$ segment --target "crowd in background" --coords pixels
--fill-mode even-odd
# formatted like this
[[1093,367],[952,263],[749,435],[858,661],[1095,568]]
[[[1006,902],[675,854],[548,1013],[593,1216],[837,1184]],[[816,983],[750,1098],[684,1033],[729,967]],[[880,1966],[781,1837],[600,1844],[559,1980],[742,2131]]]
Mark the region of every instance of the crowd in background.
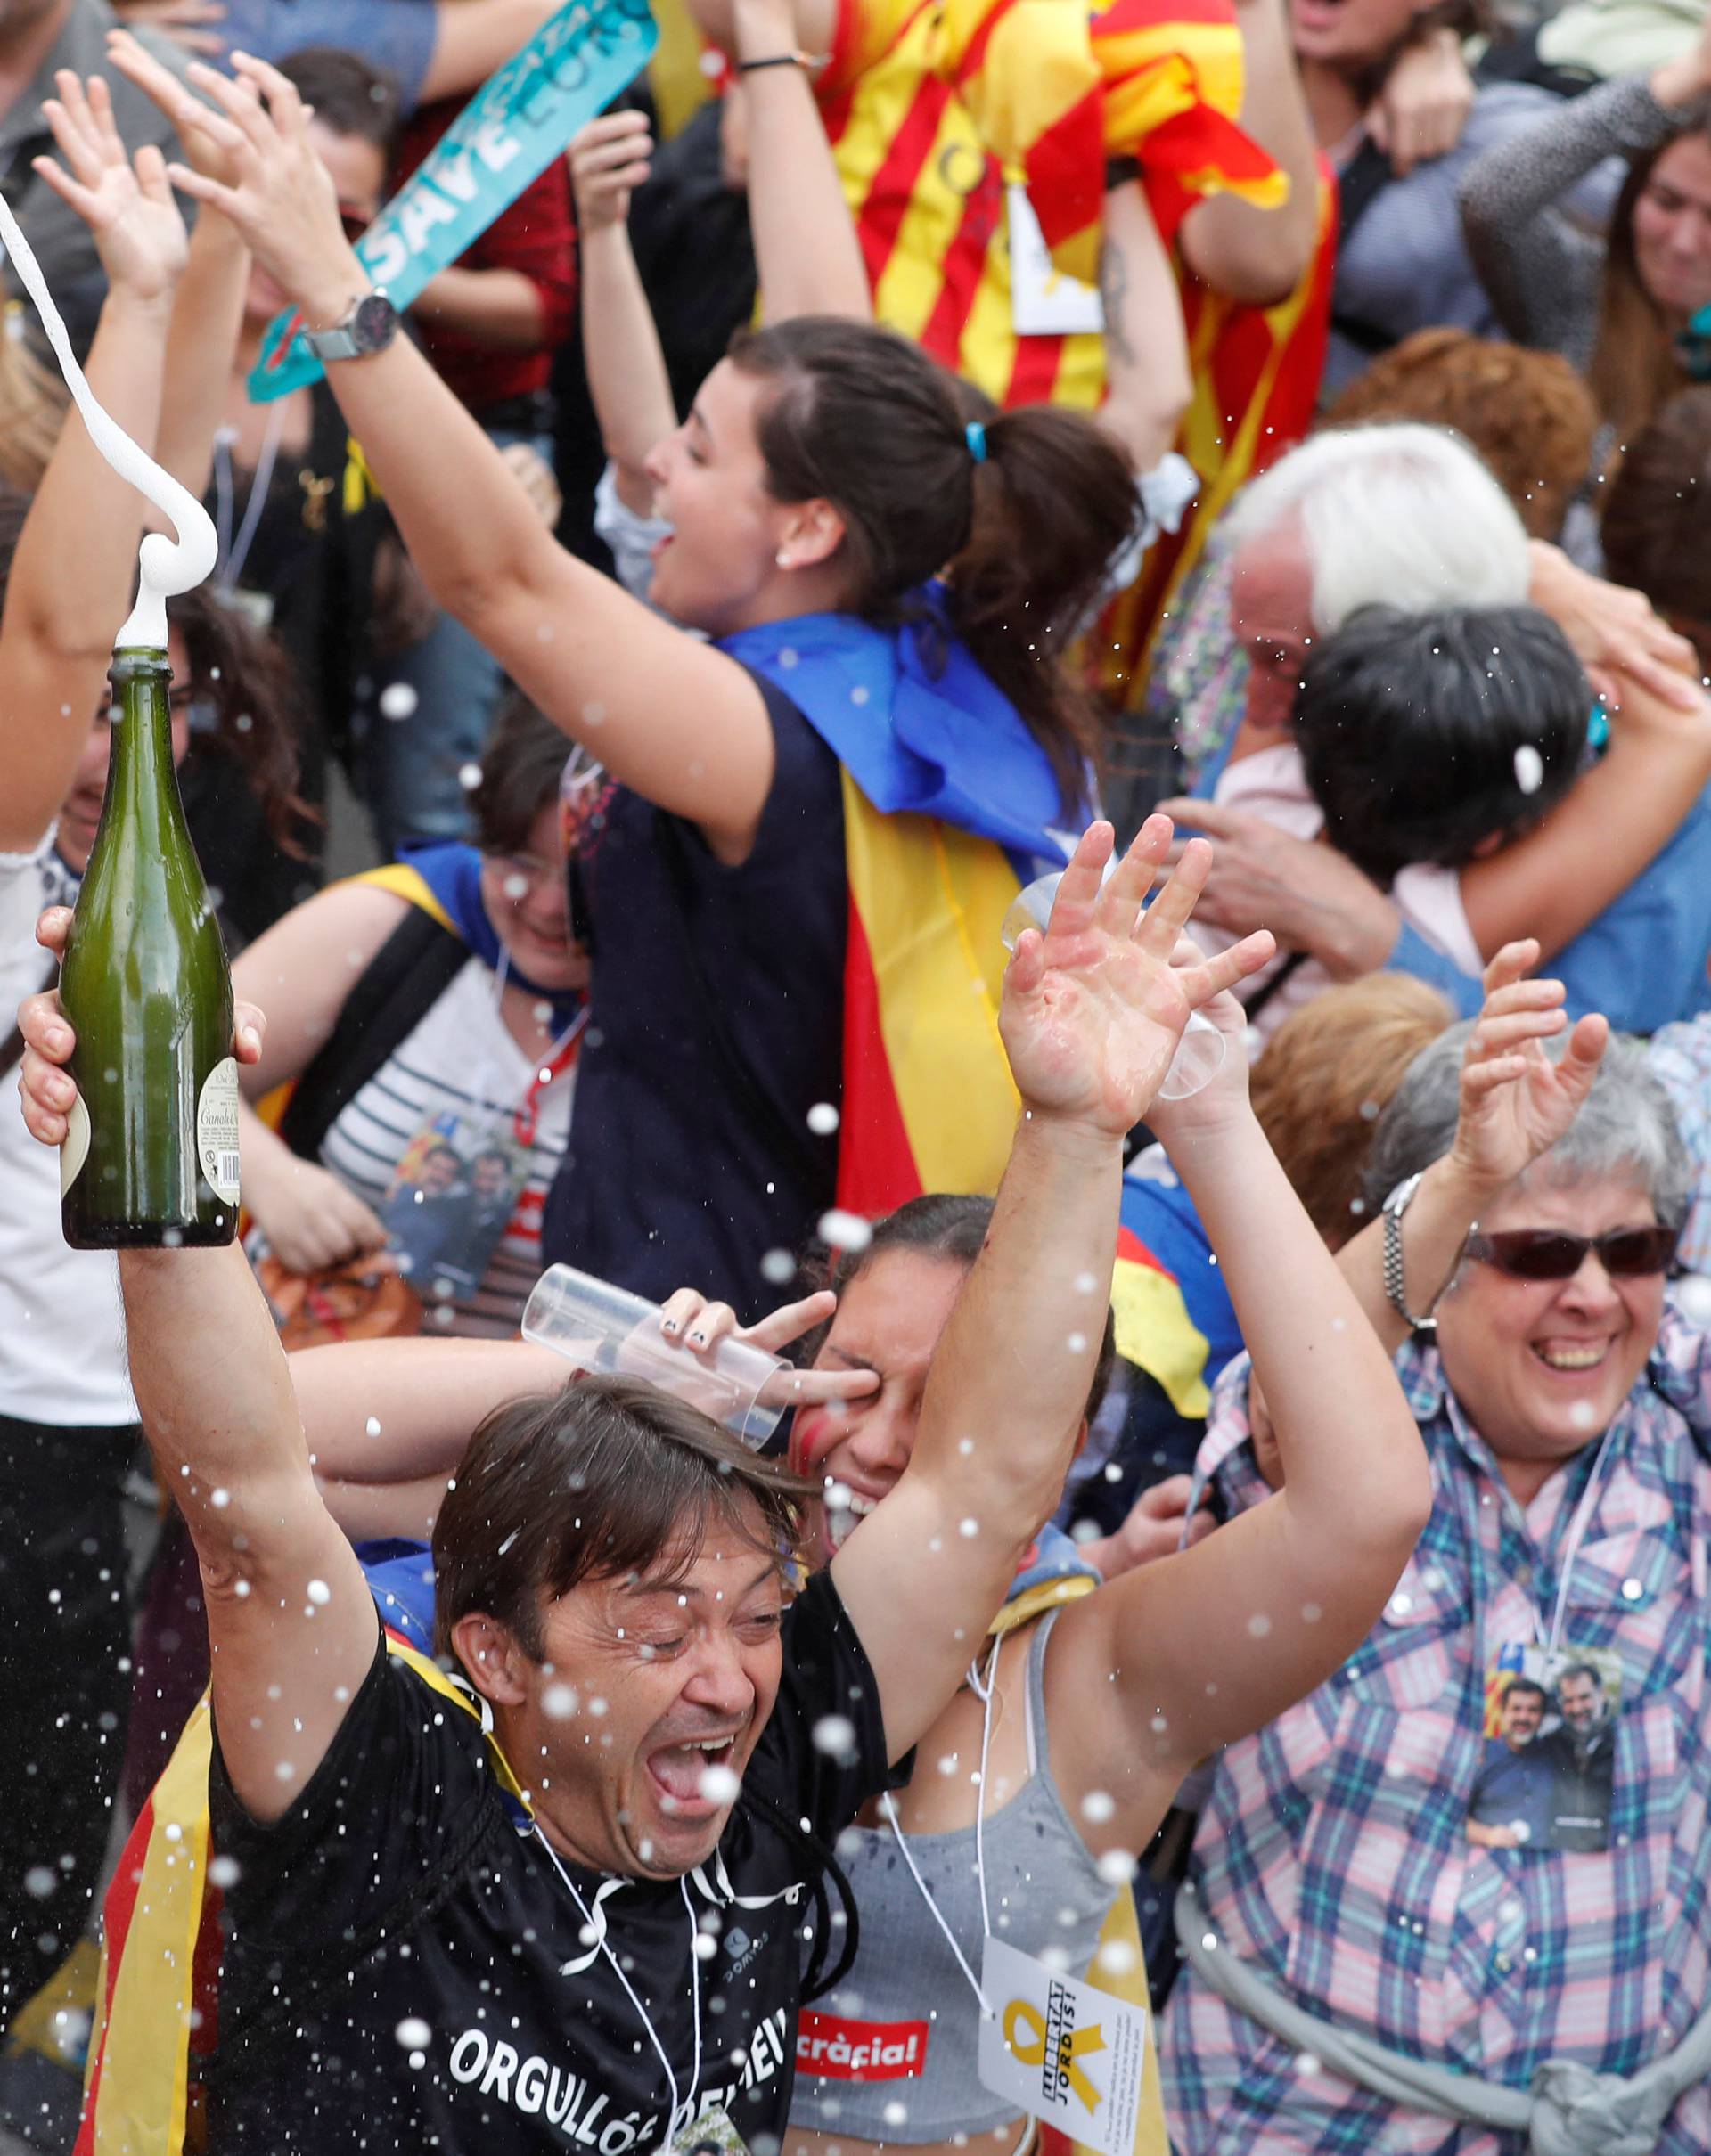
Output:
[[[549,0],[0,0],[0,180],[99,398],[213,518],[214,576],[170,608],[174,756],[241,1005],[242,1251],[286,1350],[320,1491],[382,1603],[434,1551],[417,1646],[469,1669],[445,1556],[464,1466],[527,1434],[483,1416],[553,1381],[518,1330],[543,1269],[567,1263],[667,1307],[694,1351],[745,1332],[815,1374],[782,1443],[831,1565],[889,1497],[943,1474],[944,1401],[1027,1305],[1043,1358],[1069,1329],[1050,1513],[963,1690],[899,1712],[854,1565],[839,1586],[883,1695],[803,1807],[846,1906],[822,1917],[780,2046],[790,2126],[771,2124],[763,2020],[724,2104],[757,2149],[1032,2148],[1030,2123],[976,2072],[983,1935],[1127,1997],[1150,2014],[1135,2156],[1478,2156],[1711,2148],[1711,29],[1699,0],[657,0],[653,59],[408,306],[396,345],[252,401],[278,317],[332,330],[372,284],[353,245],[553,9]],[[135,1282],[60,1237],[58,1142],[72,1102],[51,992],[108,773],[110,646],[130,598],[141,508],[85,434],[14,276],[0,355],[0,1646],[14,1722],[0,1803],[0,2148],[104,2152],[97,2138],[100,1898],[219,1663],[219,1520],[164,1472],[169,1359],[139,1352]],[[558,2102],[484,2024],[466,2118],[375,2097],[428,2038],[340,2057],[332,2008],[250,1953],[340,1825],[308,1770],[270,1839],[228,1730],[215,1840],[291,1890],[227,1927],[233,2026],[297,2016],[291,2040],[203,2043],[214,2149],[258,2147],[536,2146]],[[1114,1223],[1029,1163],[1015,1112],[1064,1114],[1021,1017],[1034,950],[1082,995],[1095,967],[1036,879],[1063,871],[1066,909],[1148,957],[1077,1068],[1105,1071]],[[389,1847],[361,1884],[327,1863],[349,1982],[449,2037],[466,2005],[400,1988],[386,1937],[434,1919]],[[1144,1023],[1213,1066],[1198,1090],[1111,1075]],[[701,1993],[643,2017],[680,2112],[671,2052],[701,2054]],[[1175,870],[1191,945],[1150,947],[1138,891]],[[1109,1317],[1049,1275],[1113,1266]],[[343,1802],[389,1803],[380,1752],[352,1767]],[[989,1534],[1034,1486],[991,1468]],[[1017,1253],[1012,1303],[977,1286],[999,1247]]]

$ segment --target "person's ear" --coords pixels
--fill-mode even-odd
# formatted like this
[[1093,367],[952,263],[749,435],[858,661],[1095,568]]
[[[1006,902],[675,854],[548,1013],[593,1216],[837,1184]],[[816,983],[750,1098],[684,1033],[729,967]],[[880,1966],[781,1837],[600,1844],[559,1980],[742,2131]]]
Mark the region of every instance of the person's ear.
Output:
[[790,504],[782,514],[775,555],[777,565],[781,569],[798,569],[813,567],[831,559],[844,542],[846,528],[843,518],[829,501],[818,496],[806,502]]
[[1085,1416],[1079,1424],[1072,1452],[1072,1459],[1079,1458],[1086,1444],[1090,1433],[1090,1423]]
[[483,1612],[472,1612],[460,1618],[452,1629],[452,1643],[458,1660],[479,1691],[495,1706],[516,1707],[524,1703],[528,1695],[527,1672],[532,1665],[509,1628]]

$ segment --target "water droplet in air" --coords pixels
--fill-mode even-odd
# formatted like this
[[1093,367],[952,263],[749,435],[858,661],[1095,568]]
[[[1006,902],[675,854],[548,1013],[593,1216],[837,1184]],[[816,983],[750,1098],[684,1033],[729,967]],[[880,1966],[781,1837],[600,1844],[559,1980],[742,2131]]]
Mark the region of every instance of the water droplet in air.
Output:
[[1108,1851],[1098,1859],[1098,1870],[1102,1879],[1113,1887],[1126,1886],[1133,1880],[1136,1867],[1136,1859],[1133,1852],[1118,1848]]
[[1539,790],[1543,780],[1543,764],[1539,750],[1531,744],[1524,743],[1516,749],[1513,759],[1514,774],[1518,787],[1525,794],[1531,795]]
[[470,761],[460,767],[458,776],[460,785],[465,791],[471,791],[480,784],[482,776],[481,765]]
[[317,1578],[308,1580],[307,1590],[307,1597],[310,1603],[318,1606],[324,1606],[331,1600],[331,1589],[325,1581]]
[[765,1253],[760,1262],[760,1270],[764,1278],[770,1284],[776,1286],[787,1285],[793,1277],[796,1270],[795,1262],[789,1251],[780,1248],[774,1248]]
[[816,1103],[808,1109],[806,1119],[808,1129],[816,1135],[830,1135],[837,1131],[839,1122],[839,1111],[830,1103]]
[[716,1804],[727,1805],[733,1803],[741,1791],[741,1780],[733,1769],[722,1764],[713,1763],[704,1768],[700,1783],[700,1794],[706,1800]]
[[1098,1825],[1107,1823],[1113,1817],[1116,1807],[1114,1798],[1108,1793],[1101,1790],[1094,1790],[1087,1793],[1082,1801],[1080,1809],[1083,1817],[1091,1824]]
[[853,1760],[856,1752],[856,1733],[849,1719],[840,1714],[830,1714],[818,1719],[813,1727],[812,1737],[815,1749],[829,1757],[842,1761]]
[[378,700],[381,714],[389,720],[402,721],[413,716],[418,706],[419,698],[416,690],[408,682],[397,682],[389,684],[382,690]]
[[850,1252],[857,1252],[865,1248],[872,1239],[872,1227],[862,1216],[842,1208],[831,1208],[821,1216],[817,1225],[817,1231],[822,1240],[835,1248]]
[[396,2041],[406,2050],[418,2051],[425,2049],[431,2040],[432,2031],[429,2023],[420,2017],[412,2015],[401,2020],[395,2029]]

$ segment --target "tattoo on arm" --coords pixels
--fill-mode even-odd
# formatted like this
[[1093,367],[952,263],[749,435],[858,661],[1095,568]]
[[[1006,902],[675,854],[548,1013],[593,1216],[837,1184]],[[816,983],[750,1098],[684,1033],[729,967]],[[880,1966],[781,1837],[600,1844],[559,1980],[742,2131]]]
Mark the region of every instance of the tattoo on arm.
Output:
[[1104,315],[1104,336],[1109,355],[1123,365],[1133,367],[1137,363],[1137,355],[1128,334],[1124,316],[1129,285],[1128,268],[1121,247],[1108,239],[1101,245],[1099,271],[1099,286]]

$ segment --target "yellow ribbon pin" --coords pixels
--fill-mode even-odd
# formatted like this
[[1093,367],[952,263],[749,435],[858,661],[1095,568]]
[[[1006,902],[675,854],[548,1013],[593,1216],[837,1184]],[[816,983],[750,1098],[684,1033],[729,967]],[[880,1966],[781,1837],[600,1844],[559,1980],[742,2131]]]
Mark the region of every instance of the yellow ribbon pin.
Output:
[[[1078,2062],[1082,2054],[1106,2049],[1101,2025],[1095,2024],[1088,2028],[1065,2031],[1057,2040],[1055,2067],[1091,2114],[1102,2098]],[[1006,2046],[1019,2061],[1025,2065],[1043,2065],[1045,2062],[1048,2035],[1046,2021],[1031,2001],[1012,1999],[1005,2010],[1003,2030]],[[1019,2025],[1025,2025],[1031,2034],[1026,2044],[1018,2034]]]

